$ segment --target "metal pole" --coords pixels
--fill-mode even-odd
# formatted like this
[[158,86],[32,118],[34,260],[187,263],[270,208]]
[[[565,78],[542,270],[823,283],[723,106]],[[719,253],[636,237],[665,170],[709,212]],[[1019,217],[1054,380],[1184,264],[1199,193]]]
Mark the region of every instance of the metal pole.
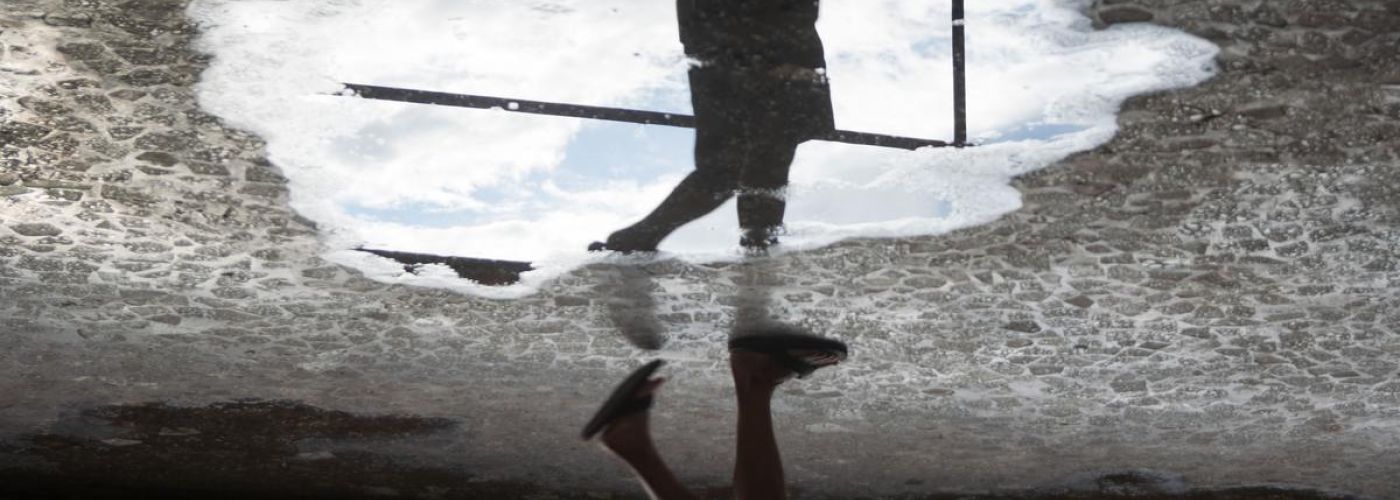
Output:
[[[514,99],[497,97],[447,93],[347,83],[346,88],[355,92],[356,96],[370,99],[482,109],[499,109],[513,112],[614,121],[650,125],[661,125],[690,128],[696,127],[694,117],[689,115],[627,109]],[[828,141],[914,150],[923,147],[946,147],[950,145],[945,141],[840,130],[833,130],[819,138]]]
[[405,265],[405,271],[416,273],[416,266],[428,264],[443,264],[452,269],[459,277],[474,280],[482,284],[492,286],[513,284],[519,281],[521,273],[531,271],[535,269],[530,262],[512,261],[436,255],[363,248],[354,249],[393,260]]
[[345,87],[360,97],[371,99],[483,109],[499,108],[503,110],[522,113],[605,120],[651,125],[661,125],[694,128],[694,118],[688,115],[604,107],[568,104],[474,95],[460,94],[346,83]]
[[953,146],[958,147],[966,146],[967,141],[966,118],[965,46],[965,27],[964,0],[952,0],[953,59],[954,93],[954,135]]

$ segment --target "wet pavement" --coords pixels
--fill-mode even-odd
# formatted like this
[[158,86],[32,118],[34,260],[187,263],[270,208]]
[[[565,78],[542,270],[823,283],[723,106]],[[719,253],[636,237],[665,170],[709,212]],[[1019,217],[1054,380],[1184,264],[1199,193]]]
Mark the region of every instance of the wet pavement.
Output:
[[[1098,23],[1148,21],[1184,29],[1222,45],[1219,76],[1199,87],[1131,99],[1120,116],[1121,132],[1111,143],[1015,181],[1026,206],[994,223],[937,237],[856,241],[746,264],[697,265],[668,260],[635,266],[599,264],[572,273],[525,300],[499,301],[378,283],[321,260],[315,228],[287,208],[288,186],[255,137],[198,110],[192,88],[205,64],[180,0],[8,0],[0,8],[0,416],[0,493],[23,495],[58,488],[96,498],[206,488],[271,497],[389,495],[431,498],[635,496],[639,490],[607,456],[572,437],[616,379],[651,356],[670,358],[669,383],[653,415],[661,450],[687,482],[721,495],[728,480],[733,422],[723,344],[747,290],[763,289],[768,313],[844,340],[853,348],[849,364],[784,388],[773,408],[790,480],[802,497],[935,498],[950,491],[1018,498],[1114,498],[1132,494],[1206,498],[1326,498],[1278,492],[1258,485],[1288,485],[1384,498],[1400,496],[1400,380],[1400,64],[1400,5],[1382,1],[1101,2],[1088,10]],[[617,327],[617,288],[647,288],[664,336],[659,354],[637,351]]]

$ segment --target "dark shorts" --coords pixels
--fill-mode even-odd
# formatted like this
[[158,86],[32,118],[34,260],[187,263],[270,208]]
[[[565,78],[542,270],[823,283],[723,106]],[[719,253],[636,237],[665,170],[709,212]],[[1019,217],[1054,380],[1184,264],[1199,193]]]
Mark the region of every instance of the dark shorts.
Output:
[[[799,142],[825,136],[834,128],[830,89],[824,78],[781,77],[753,70],[735,70],[713,67],[691,68],[689,75],[692,104],[697,122],[697,129],[725,133],[762,136],[766,139],[782,142]],[[793,70],[815,75],[811,70]]]
[[825,136],[834,128],[829,87],[823,78],[788,78],[765,73],[716,67],[699,67],[690,69],[691,94],[696,120],[696,138],[695,161],[697,170],[711,172],[735,179],[741,189],[779,189],[786,185],[790,166],[795,148],[804,141]]

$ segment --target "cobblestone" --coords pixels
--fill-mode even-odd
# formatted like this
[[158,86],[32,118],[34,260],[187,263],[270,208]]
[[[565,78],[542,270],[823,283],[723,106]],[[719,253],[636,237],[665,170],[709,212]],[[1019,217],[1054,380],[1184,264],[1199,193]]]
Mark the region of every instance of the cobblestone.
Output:
[[[661,263],[650,269],[668,334],[661,356],[674,358],[665,401],[656,410],[669,427],[710,429],[730,394],[722,369],[724,332],[734,322],[737,287],[754,282],[773,284],[772,313],[850,342],[854,356],[842,370],[813,377],[777,411],[786,429],[830,424],[849,432],[784,435],[784,451],[801,464],[793,480],[832,492],[848,484],[918,485],[859,494],[1037,486],[1079,472],[1128,465],[1181,472],[1200,485],[1228,485],[1295,478],[1306,484],[1393,498],[1400,433],[1399,339],[1400,185],[1400,97],[1387,82],[1398,82],[1400,7],[1385,1],[1301,2],[1098,1],[1087,13],[1102,24],[1149,21],[1183,28],[1222,44],[1221,75],[1199,87],[1135,98],[1124,104],[1119,135],[1110,143],[1014,181],[1026,206],[992,223],[944,235],[896,240],[859,240],[773,260],[763,273],[745,276],[746,266]],[[260,140],[197,109],[190,85],[208,57],[194,52],[183,0],[82,1],[25,0],[0,6],[0,38],[10,62],[33,62],[34,73],[0,73],[22,98],[0,101],[0,349],[18,363],[0,363],[0,391],[26,395],[0,404],[0,460],[11,456],[12,431],[52,422],[59,407],[134,401],[215,401],[293,398],[326,408],[451,416],[461,420],[472,445],[440,450],[419,442],[404,445],[415,461],[440,460],[449,471],[470,460],[505,478],[522,473],[503,464],[557,464],[559,478],[621,491],[591,450],[559,444],[623,372],[645,356],[617,332],[595,283],[611,269],[579,269],[526,300],[496,301],[376,282],[321,260],[315,228],[290,211],[285,178],[264,157]],[[705,436],[677,436],[678,455],[723,455]],[[724,476],[721,464],[687,463],[700,476]]]

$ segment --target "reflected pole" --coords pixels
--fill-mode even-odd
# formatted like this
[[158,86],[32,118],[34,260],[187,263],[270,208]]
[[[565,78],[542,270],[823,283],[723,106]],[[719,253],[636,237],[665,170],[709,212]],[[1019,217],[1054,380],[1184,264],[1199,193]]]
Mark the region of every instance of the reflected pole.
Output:
[[962,147],[967,145],[966,108],[965,51],[965,25],[964,0],[952,0],[953,69],[954,83],[954,137],[952,145],[956,147]]

